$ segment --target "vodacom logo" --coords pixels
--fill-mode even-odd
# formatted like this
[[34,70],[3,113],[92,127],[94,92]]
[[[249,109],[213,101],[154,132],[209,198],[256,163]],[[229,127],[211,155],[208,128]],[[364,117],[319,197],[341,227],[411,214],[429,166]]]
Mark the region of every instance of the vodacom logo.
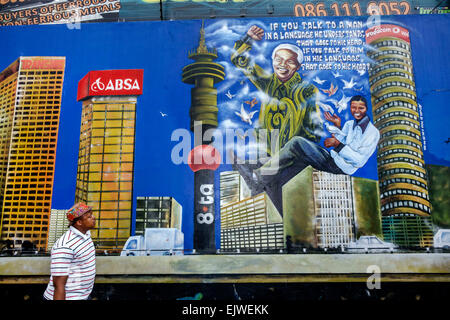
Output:
[[90,89],[95,92],[99,91],[103,91],[105,89],[105,85],[100,81],[101,79],[102,78],[98,78],[95,82],[93,82]]

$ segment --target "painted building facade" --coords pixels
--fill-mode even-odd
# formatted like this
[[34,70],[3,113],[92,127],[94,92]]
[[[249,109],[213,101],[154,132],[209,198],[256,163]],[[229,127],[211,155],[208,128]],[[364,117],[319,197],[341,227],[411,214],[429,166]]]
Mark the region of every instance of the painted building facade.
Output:
[[424,159],[422,143],[422,136],[412,62],[409,31],[397,25],[383,25],[376,27],[372,27],[366,31],[366,41],[373,48],[367,55],[373,61],[369,74],[375,125],[381,134],[377,155],[380,190],[381,208],[383,219],[383,233],[386,240],[405,246],[431,246],[433,234],[429,226],[431,222],[431,208],[428,192],[428,182]]
[[0,180],[1,240],[13,240],[15,246],[19,246],[25,241],[29,241],[36,245],[37,249],[46,250],[52,199],[56,152],[65,66],[65,57],[21,57],[0,73],[0,112],[2,119],[0,126]]
[[[96,228],[90,232],[99,249],[120,249],[131,234],[131,219],[132,211],[135,128],[137,97],[142,89],[142,72],[138,70],[136,72],[120,70],[121,71],[90,72],[79,82],[78,93],[78,101],[82,100],[82,113],[80,135],[75,202],[83,202],[92,207],[97,223]],[[129,90],[125,91],[125,84],[118,89],[118,85],[124,76],[133,78]]]
[[136,220],[135,235],[145,235],[145,228],[176,228],[181,231],[182,223],[182,206],[172,197],[137,197],[136,214]]

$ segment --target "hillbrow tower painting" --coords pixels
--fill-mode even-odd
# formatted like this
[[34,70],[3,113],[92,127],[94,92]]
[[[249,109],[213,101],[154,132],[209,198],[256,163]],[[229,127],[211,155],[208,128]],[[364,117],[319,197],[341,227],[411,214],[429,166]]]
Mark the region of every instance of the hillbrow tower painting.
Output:
[[216,50],[207,48],[206,44],[204,27],[202,22],[199,45],[195,50],[189,53],[189,58],[196,62],[183,67],[182,82],[195,85],[191,90],[191,106],[190,111],[191,123],[190,128],[194,133],[194,148],[190,154],[188,162],[194,173],[194,249],[204,252],[215,252],[215,224],[214,181],[215,171],[220,163],[220,154],[210,145],[211,141],[203,141],[204,133],[209,130],[217,128],[218,124],[217,115],[218,111],[217,102],[217,89],[213,86],[225,78],[224,67],[217,63],[213,62],[218,56]]
[[15,246],[19,246],[25,241],[30,241],[39,249],[46,250],[51,209],[57,140],[60,114],[61,100],[65,66],[65,57],[21,57],[0,73],[0,208],[1,240],[13,240]]
[[135,135],[135,124],[137,97],[142,94],[143,78],[143,69],[120,70],[90,71],[78,84],[78,101],[82,101],[82,112],[75,201],[82,201],[92,207],[97,221],[96,229],[91,231],[92,237],[100,249],[116,249],[121,248],[131,234],[133,182]]
[[399,26],[386,24],[373,27],[366,31],[366,41],[372,48],[368,55],[374,62],[369,70],[369,74],[375,125],[381,134],[377,156],[383,231],[384,239],[405,246],[431,246],[433,239],[430,216],[431,210],[428,192],[427,175],[423,156],[421,130],[415,85],[413,75],[409,31]]

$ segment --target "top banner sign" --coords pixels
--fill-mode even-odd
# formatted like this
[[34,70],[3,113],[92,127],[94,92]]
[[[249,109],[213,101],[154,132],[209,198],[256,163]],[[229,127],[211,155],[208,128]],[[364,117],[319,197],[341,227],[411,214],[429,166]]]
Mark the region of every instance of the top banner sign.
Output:
[[94,96],[107,96],[130,95],[141,95],[143,86],[143,69],[132,69],[130,70],[115,70],[95,71],[91,71],[79,81],[78,85],[77,100],[79,101]]
[[68,29],[79,29],[80,22],[104,22],[117,21],[119,16],[119,11],[121,8],[120,0],[24,0],[0,0],[0,26],[51,24],[67,24]]

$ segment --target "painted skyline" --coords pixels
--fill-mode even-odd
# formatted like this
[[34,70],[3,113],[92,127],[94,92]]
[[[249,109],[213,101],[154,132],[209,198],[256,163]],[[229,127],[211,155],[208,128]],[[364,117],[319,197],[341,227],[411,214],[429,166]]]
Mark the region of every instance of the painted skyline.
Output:
[[[192,247],[190,235],[192,231],[193,211],[193,190],[184,186],[193,186],[192,170],[186,165],[175,165],[170,157],[175,142],[171,141],[172,132],[180,128],[189,128],[190,123],[188,112],[190,88],[180,82],[180,69],[191,62],[186,55],[186,51],[194,47],[197,40],[182,36],[178,31],[182,29],[184,34],[197,34],[202,21],[153,22],[118,24],[84,24],[80,30],[69,30],[63,26],[32,26],[17,32],[15,28],[4,28],[0,30],[1,36],[11,45],[2,52],[3,69],[20,54],[29,55],[57,55],[66,56],[66,64],[72,66],[66,70],[62,99],[58,146],[56,150],[56,165],[51,208],[69,208],[75,200],[76,174],[81,114],[81,106],[76,101],[77,81],[91,70],[101,70],[141,68],[145,70],[144,83],[151,83],[139,99],[136,117],[136,150],[135,154],[133,212],[136,207],[136,197],[168,195],[177,199],[183,208],[183,231],[186,235],[186,247]],[[410,25],[412,52],[418,99],[421,105],[427,146],[424,150],[425,164],[444,164],[450,161],[450,153],[443,142],[450,135],[447,128],[430,125],[435,121],[448,121],[448,115],[445,111],[445,102],[448,98],[448,93],[440,91],[429,93],[448,82],[448,76],[440,73],[447,61],[437,52],[448,52],[448,44],[440,41],[445,35],[445,28],[429,30],[434,23],[445,27],[448,17],[420,17],[421,23],[413,23],[417,17],[394,17],[397,22]],[[165,50],[145,50],[140,39],[150,39],[155,43],[165,43]],[[368,171],[361,172],[361,176],[376,179],[376,158]],[[40,46],[38,40],[44,33],[56,40],[45,47]],[[213,39],[211,26],[216,21],[206,21],[206,43]],[[226,90],[218,91],[218,104],[227,103]],[[218,47],[219,61],[229,61],[229,55]],[[244,26],[253,22],[246,20],[228,20],[237,26]],[[438,44],[441,50],[435,51],[427,46],[427,41]],[[156,62],[165,60],[169,51],[172,63],[169,68],[166,64]],[[216,218],[219,218],[219,195],[216,191]],[[93,50],[86,54],[86,49],[76,45],[80,43],[91,46]],[[219,122],[227,119],[226,114],[219,112]],[[218,171],[230,171],[230,166],[222,165]],[[271,19],[259,19],[268,25]],[[68,43],[61,41],[66,37],[72,38]],[[110,48],[107,53],[98,48]],[[431,35],[426,39],[421,38],[423,34]],[[219,178],[216,174],[216,185],[219,186]],[[308,71],[301,71],[301,75],[308,75]],[[216,243],[218,239],[220,232],[216,232]],[[339,21],[338,17],[329,19]],[[231,88],[232,95],[237,92]],[[160,112],[168,115],[163,117]]]

